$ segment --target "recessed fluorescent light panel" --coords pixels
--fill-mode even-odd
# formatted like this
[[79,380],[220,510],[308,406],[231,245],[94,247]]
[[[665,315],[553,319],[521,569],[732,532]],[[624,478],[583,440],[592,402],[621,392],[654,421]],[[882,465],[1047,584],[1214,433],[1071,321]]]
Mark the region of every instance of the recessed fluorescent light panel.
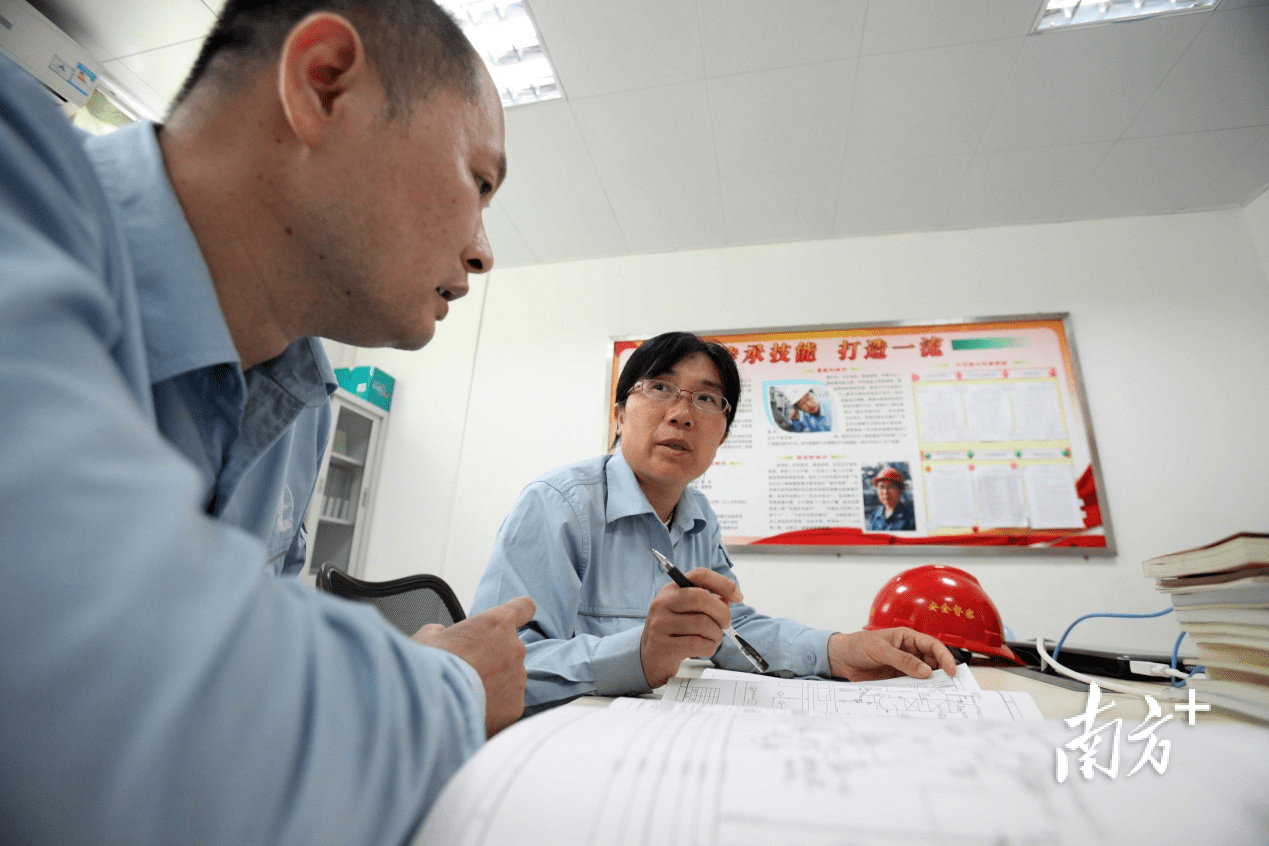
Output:
[[466,35],[485,62],[499,91],[504,107],[560,98],[562,93],[533,21],[523,0],[437,0],[440,4],[452,13]]
[[1220,0],[1046,0],[1032,32],[1041,32],[1053,29],[1125,21],[1151,16],[1199,10],[1215,6]]

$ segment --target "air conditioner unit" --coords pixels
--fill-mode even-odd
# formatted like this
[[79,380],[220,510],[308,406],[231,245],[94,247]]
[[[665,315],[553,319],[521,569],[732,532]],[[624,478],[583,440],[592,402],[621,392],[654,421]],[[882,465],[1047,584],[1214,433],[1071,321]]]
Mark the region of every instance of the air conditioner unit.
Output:
[[100,72],[100,65],[81,46],[28,4],[19,0],[0,0],[0,48],[40,81],[62,100],[81,108],[93,92]]

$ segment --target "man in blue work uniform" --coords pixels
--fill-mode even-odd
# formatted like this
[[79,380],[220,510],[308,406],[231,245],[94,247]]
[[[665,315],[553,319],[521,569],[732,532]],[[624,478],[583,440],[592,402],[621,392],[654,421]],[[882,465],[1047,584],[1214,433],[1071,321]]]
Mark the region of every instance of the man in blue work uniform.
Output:
[[6,58],[0,61],[0,387],[7,399],[0,411],[0,570],[1,700],[0,843],[402,844],[418,825],[448,778],[485,740],[522,713],[525,673],[516,628],[531,619],[532,602],[519,598],[439,633],[402,637],[372,609],[320,594],[291,578],[305,559],[301,522],[329,431],[333,376],[317,336],[359,346],[421,347],[467,285],[467,273],[488,272],[493,260],[480,217],[506,173],[502,111],[493,83],[455,23],[430,0],[228,0],[165,126],[136,124],[91,142],[72,131],[41,90]]
[[905,482],[903,475],[893,467],[886,466],[871,480],[881,504],[870,515],[867,528],[871,531],[910,531],[915,529],[915,518],[912,504],[903,497]]
[[832,420],[830,410],[822,404],[811,386],[797,386],[786,391],[789,401],[788,417],[792,431],[806,433],[820,433],[832,431]]

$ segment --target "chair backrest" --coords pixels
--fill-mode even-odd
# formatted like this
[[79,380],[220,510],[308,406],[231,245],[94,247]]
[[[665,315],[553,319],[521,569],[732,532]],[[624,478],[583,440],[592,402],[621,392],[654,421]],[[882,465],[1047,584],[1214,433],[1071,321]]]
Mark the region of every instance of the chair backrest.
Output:
[[412,635],[422,626],[429,623],[439,623],[447,626],[464,619],[466,615],[455,593],[439,576],[423,574],[382,582],[368,582],[350,576],[328,563],[321,567],[316,580],[318,589],[341,597],[373,604],[393,626],[408,635]]

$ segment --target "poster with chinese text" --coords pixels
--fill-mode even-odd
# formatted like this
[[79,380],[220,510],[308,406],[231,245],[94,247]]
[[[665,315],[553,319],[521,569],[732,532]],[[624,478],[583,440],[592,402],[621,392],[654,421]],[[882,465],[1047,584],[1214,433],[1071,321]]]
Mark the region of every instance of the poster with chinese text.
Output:
[[[710,469],[693,483],[709,500],[720,520],[726,545],[751,551],[865,551],[1016,552],[1022,549],[1088,554],[1114,554],[1113,537],[1101,498],[1101,474],[1065,314],[914,324],[894,324],[697,333],[726,346],[739,368],[742,390],[735,420]],[[609,380],[611,403],[620,370],[643,337],[612,340]]]

